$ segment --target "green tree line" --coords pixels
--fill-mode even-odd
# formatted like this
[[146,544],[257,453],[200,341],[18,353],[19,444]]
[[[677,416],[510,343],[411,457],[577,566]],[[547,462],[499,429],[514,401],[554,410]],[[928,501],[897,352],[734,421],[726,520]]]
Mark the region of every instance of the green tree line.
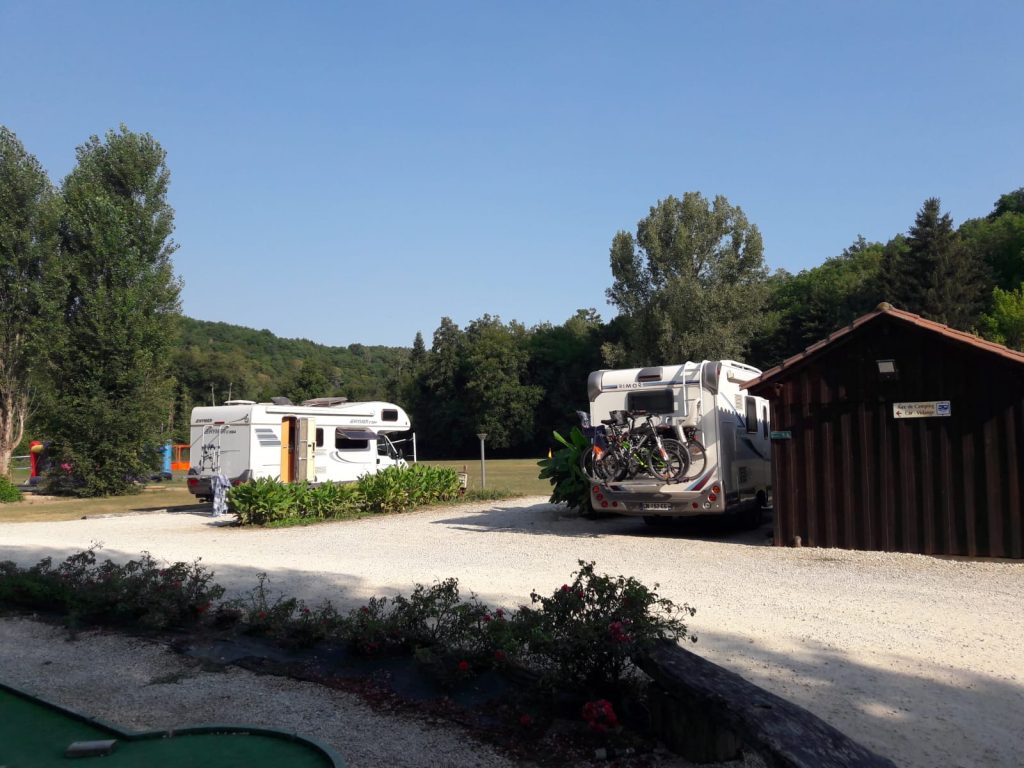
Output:
[[618,314],[606,323],[594,309],[579,309],[564,322],[530,327],[487,314],[461,327],[443,317],[428,344],[419,333],[410,348],[353,345],[338,347],[275,337],[271,332],[186,318],[179,311],[180,284],[172,269],[174,212],[166,200],[170,174],[163,149],[153,137],[119,128],[79,146],[76,166],[59,186],[52,185],[38,162],[7,128],[0,128],[0,475],[7,471],[10,454],[27,434],[50,441],[64,490],[89,495],[124,492],[158,464],[157,445],[186,438],[191,407],[230,398],[260,400],[282,394],[297,402],[317,396],[394,400],[411,411],[422,457],[467,457],[478,449],[477,433],[485,433],[492,456],[540,455],[549,448],[552,429],[564,430],[576,422],[576,410],[586,409],[587,374],[596,369],[729,357],[769,368],[884,302],[1019,349],[1024,348],[1024,187],[1000,196],[988,214],[955,225],[936,197],[926,200],[909,226],[883,243],[857,238],[841,253],[797,274],[767,269],[760,229],[730,200],[691,192],[658,200],[634,228],[614,234],[607,256],[613,278],[605,296]]

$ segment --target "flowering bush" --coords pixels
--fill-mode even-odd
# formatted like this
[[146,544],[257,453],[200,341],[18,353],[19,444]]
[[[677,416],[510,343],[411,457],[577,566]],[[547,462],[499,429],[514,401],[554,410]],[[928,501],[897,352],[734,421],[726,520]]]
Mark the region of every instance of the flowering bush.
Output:
[[610,730],[617,730],[620,725],[612,704],[607,700],[602,699],[593,701],[589,701],[583,706],[581,714],[583,719],[587,722],[591,730],[597,733],[604,733]]
[[198,560],[192,563],[179,562],[163,567],[147,553],[122,565],[107,560],[97,565],[94,548],[71,556],[54,568],[51,557],[26,570],[19,569],[14,563],[0,563],[0,602],[36,610],[65,612],[72,624],[82,621],[122,624],[138,624],[151,629],[190,624],[202,617],[223,594],[223,588],[213,582],[213,573],[200,565]]
[[620,689],[632,667],[630,656],[634,651],[659,639],[677,640],[689,636],[684,619],[694,615],[695,610],[687,605],[679,606],[657,594],[657,583],[652,590],[632,577],[596,575],[593,562],[579,561],[580,568],[571,584],[564,584],[548,598],[531,592],[532,602],[540,608],[522,606],[516,617],[521,640],[526,650],[541,666],[551,684],[559,687],[599,694],[611,695]]

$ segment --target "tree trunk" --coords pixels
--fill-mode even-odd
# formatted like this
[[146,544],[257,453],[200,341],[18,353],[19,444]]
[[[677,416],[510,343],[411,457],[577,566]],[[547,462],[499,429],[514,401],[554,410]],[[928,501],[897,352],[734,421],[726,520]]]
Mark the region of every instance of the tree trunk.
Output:
[[10,472],[11,456],[23,437],[26,418],[28,410],[28,396],[12,390],[0,391],[0,477],[8,477]]

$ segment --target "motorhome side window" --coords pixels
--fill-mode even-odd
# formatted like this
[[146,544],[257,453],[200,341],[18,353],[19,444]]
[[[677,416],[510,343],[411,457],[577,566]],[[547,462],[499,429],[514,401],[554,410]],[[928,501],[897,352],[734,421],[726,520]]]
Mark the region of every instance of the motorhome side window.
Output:
[[762,409],[762,423],[763,437],[768,440],[769,437],[769,425],[768,410],[766,405]]
[[389,422],[398,422],[398,413],[397,409],[383,409],[381,415],[382,421]]
[[324,443],[324,432],[322,428],[316,428],[316,447],[323,447]]
[[357,430],[347,429],[339,427],[335,432],[335,447],[337,450],[350,451],[366,451],[369,447],[370,434],[363,430]]
[[756,433],[759,431],[758,418],[758,407],[755,398],[747,395],[745,402],[746,433]]
[[628,411],[656,414],[665,414],[674,412],[673,393],[669,388],[650,392],[631,392],[627,395],[626,406]]

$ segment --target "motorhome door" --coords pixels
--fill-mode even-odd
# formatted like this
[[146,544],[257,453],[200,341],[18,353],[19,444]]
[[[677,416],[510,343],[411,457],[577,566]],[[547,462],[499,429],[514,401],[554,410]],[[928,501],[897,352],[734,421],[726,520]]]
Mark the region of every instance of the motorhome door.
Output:
[[314,482],[316,478],[315,463],[316,433],[315,418],[298,418],[298,430],[295,456],[296,462],[294,476],[296,481]]
[[286,483],[308,481],[312,483],[315,479],[315,438],[316,430],[314,418],[303,418],[292,416],[282,418],[282,434],[280,480]]

